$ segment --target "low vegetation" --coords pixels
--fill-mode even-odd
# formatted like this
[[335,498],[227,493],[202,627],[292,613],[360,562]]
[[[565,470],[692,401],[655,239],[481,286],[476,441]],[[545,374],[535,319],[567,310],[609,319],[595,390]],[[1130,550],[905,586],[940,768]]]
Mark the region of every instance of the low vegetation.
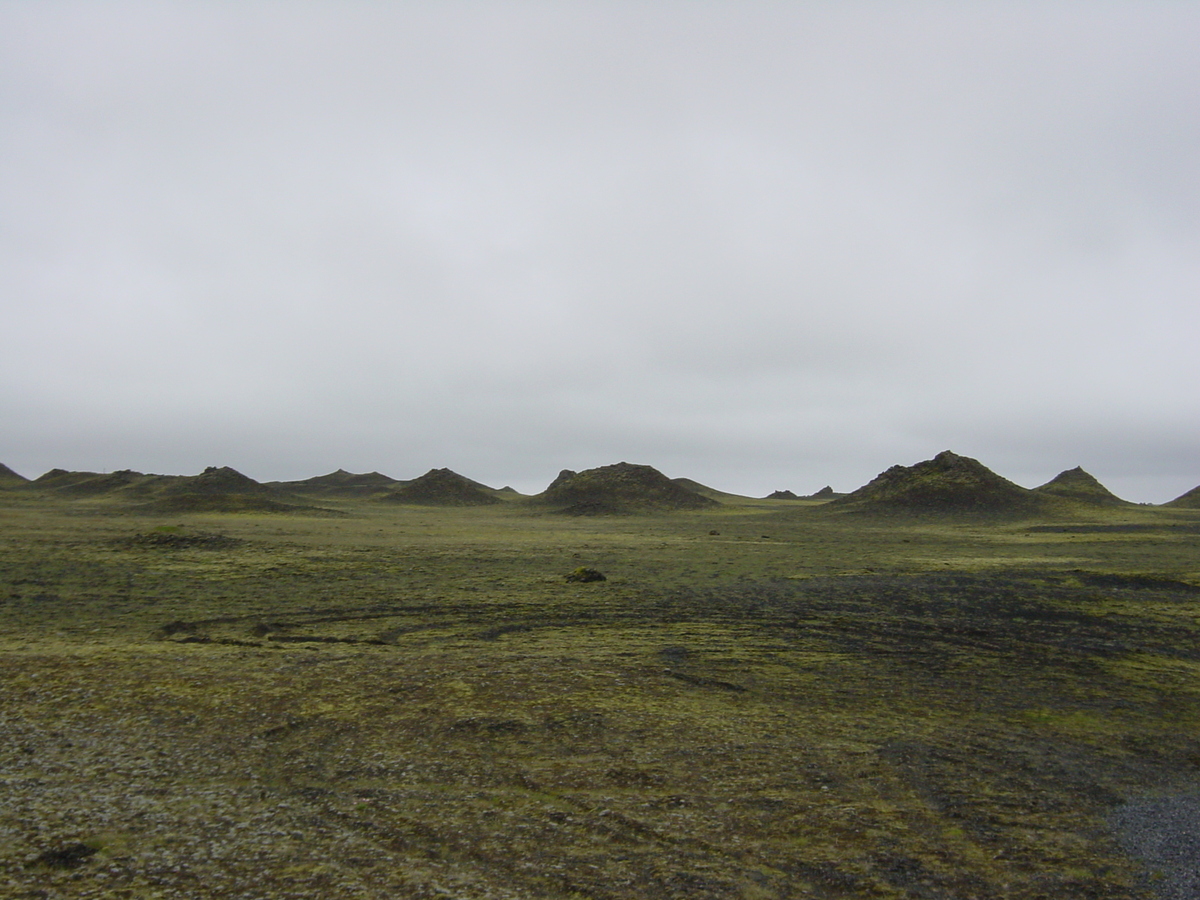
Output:
[[573,516],[500,490],[501,502],[472,508],[377,502],[375,493],[322,491],[323,514],[149,510],[116,493],[70,494],[22,485],[0,492],[0,768],[0,897],[590,898],[913,898],[1150,898],[1185,877],[1165,863],[1134,858],[1137,804],[1194,793],[1200,774],[1200,512],[1053,498],[1026,516],[931,516],[800,499],[715,501],[684,510]]

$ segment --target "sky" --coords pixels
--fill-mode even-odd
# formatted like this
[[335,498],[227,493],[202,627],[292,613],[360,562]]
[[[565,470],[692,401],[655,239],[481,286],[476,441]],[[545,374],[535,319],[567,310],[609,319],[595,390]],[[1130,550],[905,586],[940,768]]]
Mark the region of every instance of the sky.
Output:
[[1079,464],[1126,500],[1163,503],[1200,484],[1200,4],[1165,0],[1129,2],[767,2],[620,2],[75,2],[0,0],[0,461],[31,478],[51,468],[191,474],[225,464],[261,481],[305,478],[341,468],[411,478],[443,465],[484,483],[537,493],[561,471],[631,461],[739,494],[857,488],[893,464],[909,465],[950,448],[1029,488]]

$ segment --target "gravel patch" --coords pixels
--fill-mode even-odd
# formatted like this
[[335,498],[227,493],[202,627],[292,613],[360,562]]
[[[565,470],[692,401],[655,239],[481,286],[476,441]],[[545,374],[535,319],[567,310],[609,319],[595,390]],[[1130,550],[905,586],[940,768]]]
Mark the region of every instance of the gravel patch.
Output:
[[1138,799],[1122,806],[1113,814],[1112,821],[1123,847],[1145,865],[1144,883],[1159,900],[1195,900],[1200,897],[1200,789],[1192,792]]

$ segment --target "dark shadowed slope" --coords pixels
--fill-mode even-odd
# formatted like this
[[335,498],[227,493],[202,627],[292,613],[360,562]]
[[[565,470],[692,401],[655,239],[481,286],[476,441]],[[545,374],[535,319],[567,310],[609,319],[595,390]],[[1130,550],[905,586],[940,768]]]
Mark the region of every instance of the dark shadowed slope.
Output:
[[622,463],[591,469],[578,473],[564,470],[546,490],[535,498],[537,502],[556,507],[563,512],[574,514],[600,514],[692,510],[718,506],[717,501],[676,483],[651,466]]
[[20,486],[29,483],[28,479],[22,476],[4,464],[0,464],[0,488]]
[[934,458],[907,467],[898,465],[890,468],[863,487],[829,503],[828,507],[850,511],[894,513],[1007,515],[1036,513],[1046,505],[1047,499],[998,475],[974,459],[944,451]]
[[1114,506],[1131,505],[1113,494],[1095,478],[1079,466],[1061,473],[1049,482],[1033,489],[1035,493],[1088,504]]
[[447,468],[434,469],[395,490],[389,492],[378,499],[385,502],[435,506],[476,506],[493,505],[501,502],[492,489],[464,477]]
[[724,502],[730,500],[746,500],[745,496],[719,490],[689,478],[681,477],[670,479],[673,483],[702,496],[718,502]]

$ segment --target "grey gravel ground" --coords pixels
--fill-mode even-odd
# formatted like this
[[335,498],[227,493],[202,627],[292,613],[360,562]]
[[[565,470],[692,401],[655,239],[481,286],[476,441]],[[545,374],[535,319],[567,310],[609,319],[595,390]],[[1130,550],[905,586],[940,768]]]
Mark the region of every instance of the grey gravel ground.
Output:
[[1113,815],[1113,823],[1126,850],[1145,864],[1146,882],[1160,900],[1197,900],[1200,896],[1200,791],[1140,799],[1126,804]]

